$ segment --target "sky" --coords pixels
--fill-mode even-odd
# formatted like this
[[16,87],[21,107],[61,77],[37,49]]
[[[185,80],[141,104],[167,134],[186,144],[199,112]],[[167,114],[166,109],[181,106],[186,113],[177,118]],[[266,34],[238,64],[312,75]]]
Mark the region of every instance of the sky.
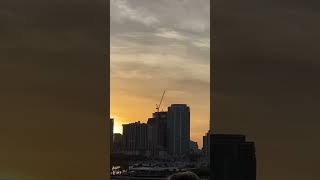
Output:
[[213,6],[213,26],[215,34],[214,49],[214,94],[217,98],[214,108],[214,129],[216,133],[237,133],[247,135],[248,140],[256,142],[257,170],[257,180],[297,180],[302,179],[315,180],[320,179],[319,170],[320,157],[319,128],[320,86],[319,82],[320,72],[320,53],[319,48],[320,36],[319,13],[320,5],[319,1],[277,0],[215,0]]
[[154,1],[146,0],[111,0],[111,22],[110,26],[111,34],[111,47],[110,51],[111,55],[111,117],[115,118],[115,123],[114,132],[122,133],[121,124],[133,122],[137,121],[146,122],[155,110],[155,105],[159,103],[164,89],[166,92],[161,109],[166,110],[171,104],[180,103],[184,103],[190,105],[191,119],[191,139],[198,142],[199,146],[202,147],[202,136],[209,130],[210,102],[210,7],[210,0],[158,0]]

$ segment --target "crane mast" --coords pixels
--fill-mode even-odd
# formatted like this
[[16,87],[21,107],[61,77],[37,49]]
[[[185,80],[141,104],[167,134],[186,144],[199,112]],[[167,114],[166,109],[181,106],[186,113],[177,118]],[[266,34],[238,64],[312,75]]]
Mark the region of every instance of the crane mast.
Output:
[[157,104],[156,103],[156,108],[157,112],[159,112],[163,99],[166,92],[166,90],[164,90],[164,91],[161,98],[159,105]]

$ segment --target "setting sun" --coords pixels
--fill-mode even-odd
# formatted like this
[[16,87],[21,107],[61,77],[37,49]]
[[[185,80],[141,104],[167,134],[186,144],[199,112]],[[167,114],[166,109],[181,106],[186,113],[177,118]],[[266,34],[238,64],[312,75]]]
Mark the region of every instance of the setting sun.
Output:
[[122,124],[123,124],[120,117],[113,115],[111,115],[111,118],[114,119],[114,131],[113,129],[114,133],[121,133],[122,135]]

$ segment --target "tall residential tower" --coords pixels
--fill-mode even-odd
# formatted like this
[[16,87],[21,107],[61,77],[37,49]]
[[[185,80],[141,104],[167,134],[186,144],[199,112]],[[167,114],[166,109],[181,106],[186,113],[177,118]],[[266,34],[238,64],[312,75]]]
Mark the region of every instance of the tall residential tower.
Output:
[[180,156],[188,154],[189,150],[190,136],[190,108],[185,104],[173,104],[168,108],[167,121],[167,130],[168,134],[167,139],[168,150],[169,154],[173,155]]

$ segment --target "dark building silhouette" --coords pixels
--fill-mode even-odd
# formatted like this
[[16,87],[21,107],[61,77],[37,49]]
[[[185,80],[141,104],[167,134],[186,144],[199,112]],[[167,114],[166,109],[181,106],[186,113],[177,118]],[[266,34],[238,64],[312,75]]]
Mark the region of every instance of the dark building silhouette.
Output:
[[140,123],[140,121],[135,123],[125,124],[123,126],[123,146],[124,150],[129,152],[136,153],[141,153],[147,150],[148,140],[148,128],[147,124],[144,123]]
[[114,119],[111,118],[110,121],[110,150],[113,151],[113,138],[114,124]]
[[153,112],[153,117],[148,119],[148,148],[151,153],[151,155],[156,156],[160,155],[159,154],[159,152],[163,151],[163,152],[167,150],[167,112],[155,112],[154,114]]
[[168,138],[167,136],[168,142],[168,150],[169,154],[177,156],[181,156],[185,155],[189,153],[190,133],[190,108],[185,104],[172,104],[168,109],[168,115],[167,126]]
[[209,157],[210,155],[210,129],[205,135],[204,137],[203,135],[203,146],[202,150],[203,154],[205,157]]
[[118,133],[114,133],[113,136],[113,143],[112,148],[113,146],[112,151],[114,152],[118,152],[122,150],[122,144],[123,146],[122,139],[122,134]]
[[199,149],[198,144],[197,142],[191,140],[189,145],[190,151],[190,153],[198,153]]
[[211,176],[211,180],[256,180],[256,167],[255,146],[253,142],[247,142],[245,136],[241,135],[219,134],[213,134],[210,136],[211,152],[210,156]]

